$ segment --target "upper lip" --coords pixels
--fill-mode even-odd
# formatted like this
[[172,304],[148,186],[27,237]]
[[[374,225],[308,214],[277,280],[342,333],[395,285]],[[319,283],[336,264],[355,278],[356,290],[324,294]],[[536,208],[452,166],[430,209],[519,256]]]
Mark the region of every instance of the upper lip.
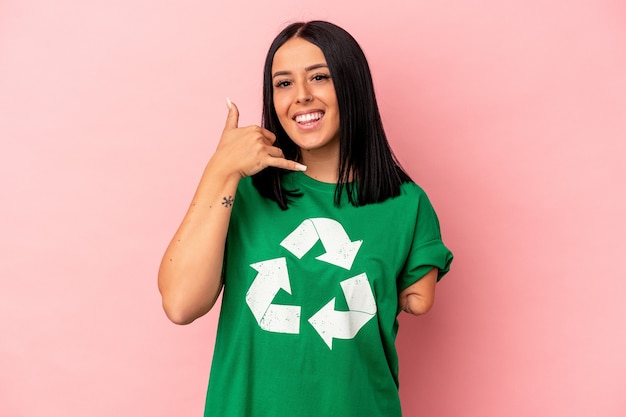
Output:
[[297,116],[309,114],[314,113],[320,113],[325,114],[325,112],[323,110],[319,109],[311,109],[313,110],[308,110],[297,112],[291,116],[292,120],[296,120],[295,119]]

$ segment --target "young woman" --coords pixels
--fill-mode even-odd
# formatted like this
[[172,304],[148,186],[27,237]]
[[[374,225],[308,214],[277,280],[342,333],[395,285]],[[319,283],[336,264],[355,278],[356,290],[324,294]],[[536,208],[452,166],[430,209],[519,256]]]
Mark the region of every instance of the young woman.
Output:
[[328,22],[316,21],[289,25],[274,40],[267,55],[264,72],[263,126],[238,127],[238,108],[228,100],[229,111],[222,137],[204,172],[189,209],[165,253],[158,276],[165,312],[174,323],[187,324],[208,312],[224,289],[206,406],[206,416],[316,416],[401,416],[398,392],[398,360],[394,343],[398,328],[397,316],[402,310],[416,316],[427,312],[433,304],[436,282],[448,271],[453,256],[442,242],[437,217],[425,193],[408,176],[394,158],[382,126],[368,64],[360,46],[346,31]]

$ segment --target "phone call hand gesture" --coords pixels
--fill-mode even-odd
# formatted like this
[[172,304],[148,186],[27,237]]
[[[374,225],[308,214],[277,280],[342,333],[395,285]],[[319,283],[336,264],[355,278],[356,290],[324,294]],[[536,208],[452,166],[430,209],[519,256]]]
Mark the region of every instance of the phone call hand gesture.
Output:
[[307,167],[294,161],[286,159],[281,149],[272,145],[276,140],[276,136],[268,130],[258,126],[238,127],[239,111],[235,104],[227,100],[229,110],[222,136],[212,159],[218,160],[225,171],[231,174],[237,174],[242,178],[253,175],[269,166],[296,171],[303,171]]

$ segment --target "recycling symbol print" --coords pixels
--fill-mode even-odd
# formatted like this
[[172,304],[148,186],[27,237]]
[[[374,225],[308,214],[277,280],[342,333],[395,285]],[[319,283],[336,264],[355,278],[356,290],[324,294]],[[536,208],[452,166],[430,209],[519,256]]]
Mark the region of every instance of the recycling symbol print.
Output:
[[[286,257],[280,257],[250,264],[257,274],[246,294],[246,302],[261,329],[269,332],[295,334],[300,334],[301,306],[273,304],[274,298],[281,289],[292,295]],[[377,307],[366,273],[361,273],[340,283],[349,311],[336,310],[334,297],[307,320],[332,351],[333,339],[353,339],[362,327],[376,315]],[[326,218],[311,218],[304,221],[279,244],[300,260],[320,240],[326,252],[315,259],[346,270],[350,270],[363,241],[351,241],[340,222]]]

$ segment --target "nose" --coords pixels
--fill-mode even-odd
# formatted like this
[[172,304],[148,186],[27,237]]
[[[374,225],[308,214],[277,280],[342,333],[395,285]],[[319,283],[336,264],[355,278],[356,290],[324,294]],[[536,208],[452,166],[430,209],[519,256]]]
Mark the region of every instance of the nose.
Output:
[[313,100],[313,96],[312,95],[305,85],[303,85],[298,89],[297,102],[298,103],[308,103],[312,101]]
[[313,97],[310,93],[306,93],[308,94],[303,94],[298,96],[297,101],[299,103],[308,103],[312,101]]

